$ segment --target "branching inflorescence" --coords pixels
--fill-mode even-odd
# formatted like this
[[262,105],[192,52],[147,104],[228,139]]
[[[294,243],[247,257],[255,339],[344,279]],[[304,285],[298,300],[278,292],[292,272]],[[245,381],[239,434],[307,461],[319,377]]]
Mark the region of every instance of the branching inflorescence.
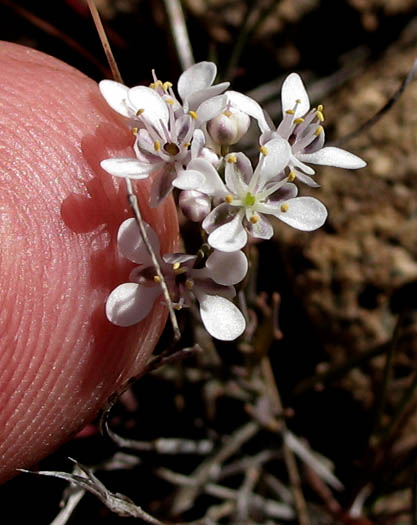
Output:
[[[133,179],[152,177],[150,205],[155,208],[176,188],[180,191],[178,203],[185,216],[192,221],[201,223],[210,249],[203,257],[185,254],[160,254],[159,238],[150,226],[146,225],[150,243],[157,257],[175,307],[179,309],[194,300],[198,300],[202,322],[210,335],[221,340],[234,340],[242,334],[246,325],[244,317],[232,300],[236,293],[234,286],[244,279],[249,266],[243,250],[249,238],[270,239],[273,235],[273,228],[268,217],[274,217],[299,230],[312,231],[321,227],[327,218],[327,209],[317,198],[299,195],[295,181],[314,187],[319,186],[312,177],[315,173],[309,164],[325,165],[353,169],[364,167],[366,162],[354,155],[337,147],[324,147],[323,106],[311,108],[309,98],[299,75],[292,73],[284,81],[281,92],[283,117],[277,128],[257,102],[241,93],[228,90],[230,83],[213,84],[217,71],[214,63],[200,62],[187,69],[179,78],[176,95],[170,82],[161,82],[153,73],[154,81],[149,87],[141,86],[130,88],[111,80],[100,82],[101,93],[112,108],[123,116],[135,137],[134,150],[137,158],[115,158],[102,160],[101,167],[111,175]],[[120,254],[138,265],[129,276],[130,282],[119,285],[109,296],[106,306],[107,318],[118,326],[131,326],[145,318],[162,292],[160,281],[134,218],[122,222],[117,236]],[[230,150],[248,130],[252,118],[256,121],[260,129],[258,162],[255,169],[244,152]]]

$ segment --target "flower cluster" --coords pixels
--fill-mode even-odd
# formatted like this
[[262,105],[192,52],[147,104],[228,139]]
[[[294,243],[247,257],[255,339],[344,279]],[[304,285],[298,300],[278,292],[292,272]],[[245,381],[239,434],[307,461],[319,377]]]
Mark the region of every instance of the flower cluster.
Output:
[[[125,118],[135,137],[134,148],[136,158],[114,158],[102,160],[101,167],[111,175],[133,179],[152,178],[150,205],[156,208],[176,187],[179,191],[178,203],[185,216],[192,221],[201,223],[211,250],[202,256],[183,254],[161,254],[157,236],[150,226],[146,225],[150,241],[176,308],[187,307],[194,298],[198,301],[203,325],[213,337],[223,340],[232,340],[240,336],[245,328],[245,318],[232,301],[236,293],[234,286],[244,279],[249,264],[243,251],[249,238],[270,239],[273,235],[271,216],[299,230],[312,231],[322,226],[327,216],[327,209],[317,198],[299,195],[295,181],[314,187],[319,186],[313,178],[314,170],[309,164],[325,165],[354,169],[365,167],[365,162],[355,155],[336,147],[324,147],[323,106],[311,108],[309,98],[300,77],[295,72],[288,76],[282,86],[282,119],[277,128],[256,101],[239,92],[228,90],[229,83],[213,84],[217,71],[213,62],[201,62],[187,69],[179,78],[176,95],[170,82],[161,82],[153,73],[154,81],[149,87],[141,86],[130,88],[110,80],[100,82],[101,93],[111,107]],[[109,296],[106,306],[107,317],[113,324],[129,326],[145,318],[162,291],[158,276],[134,219],[129,219],[120,226],[118,244],[121,255],[139,265],[130,273],[130,282],[118,286]],[[230,150],[248,130],[252,118],[260,129],[258,162],[254,168],[244,152]]]

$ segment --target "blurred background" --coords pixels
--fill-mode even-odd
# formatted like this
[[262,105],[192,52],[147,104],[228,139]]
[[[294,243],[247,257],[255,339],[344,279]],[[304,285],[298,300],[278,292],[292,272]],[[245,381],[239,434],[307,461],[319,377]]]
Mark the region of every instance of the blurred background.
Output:
[[[250,407],[260,407],[258,345],[276,291],[281,297],[279,324],[283,339],[265,338],[284,407],[292,409],[284,414],[288,428],[318,453],[344,486],[344,490],[328,489],[310,466],[298,463],[312,524],[417,524],[415,500],[417,463],[417,318],[414,311],[417,304],[417,83],[412,81],[398,101],[368,130],[357,133],[358,128],[372,118],[397,92],[417,57],[417,0],[184,0],[182,4],[195,60],[212,60],[218,64],[219,80],[231,80],[233,89],[245,92],[262,104],[277,124],[280,118],[280,87],[285,76],[294,70],[302,76],[313,104],[324,104],[327,141],[350,150],[369,164],[357,173],[333,168],[317,168],[319,189],[301,188],[301,193],[314,195],[326,204],[330,216],[322,230],[306,234],[277,223],[275,241],[256,245],[252,254],[251,295],[248,302],[257,320],[255,338],[234,345],[207,341],[183,318],[186,343],[197,339],[208,352],[143,378],[126,400],[114,409],[112,424],[123,434],[142,441],[173,436],[183,439],[208,439],[216,448],[252,417]],[[111,75],[87,7],[82,0],[47,0],[43,2],[0,0],[0,38],[53,54],[98,81]],[[175,83],[181,71],[163,0],[96,0],[123,79],[128,86],[151,83],[151,69],[155,69],[159,78]],[[145,452],[133,469],[115,469],[98,476],[112,490],[126,494],[161,520],[194,523],[220,502],[212,495],[198,495],[189,509],[176,512],[173,484],[154,472],[158,464],[190,476],[203,459],[195,456],[160,457],[157,452]],[[16,524],[30,519],[40,524],[51,523],[57,513],[64,482],[24,475],[0,488],[0,502],[8,509],[13,501]],[[239,451],[241,460],[269,450],[271,456],[262,464],[252,491],[265,499],[283,500],[288,479],[282,459],[282,438],[262,427]],[[92,466],[112,456],[118,449],[92,427],[39,466],[43,469],[71,471],[68,455]],[[67,523],[118,523],[122,521],[91,496],[85,496]],[[213,523],[298,523],[299,518],[235,513],[236,509]],[[239,491],[248,470],[242,467],[227,482],[230,489]],[[244,144],[256,156],[256,134]],[[270,475],[285,487],[273,490]],[[167,332],[159,348],[164,349],[170,337]]]

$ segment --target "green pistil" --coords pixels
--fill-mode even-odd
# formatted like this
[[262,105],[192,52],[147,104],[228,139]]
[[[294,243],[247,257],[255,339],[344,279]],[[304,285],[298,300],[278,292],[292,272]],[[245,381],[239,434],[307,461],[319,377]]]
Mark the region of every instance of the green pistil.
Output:
[[243,206],[246,207],[251,207],[255,204],[256,200],[255,196],[248,192],[243,200]]

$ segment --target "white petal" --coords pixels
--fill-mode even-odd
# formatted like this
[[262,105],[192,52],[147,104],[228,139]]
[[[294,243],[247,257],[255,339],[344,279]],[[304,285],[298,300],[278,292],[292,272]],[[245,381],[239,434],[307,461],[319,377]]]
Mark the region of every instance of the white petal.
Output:
[[203,324],[210,335],[220,340],[229,341],[236,339],[244,332],[246,325],[245,319],[239,309],[229,300],[221,296],[209,295],[199,290],[195,290],[195,294],[200,304],[200,313]]
[[[138,264],[149,264],[152,260],[144,242],[138,226],[134,218],[131,218],[124,221],[119,228],[117,238],[119,251],[122,256]],[[146,234],[157,257],[159,257],[160,251],[159,239],[156,233],[149,224],[145,223]]]
[[211,196],[223,197],[230,193],[227,189],[217,171],[210,162],[202,158],[197,158],[190,161],[188,165],[188,169],[200,172],[204,178],[198,187],[192,188]]
[[99,88],[101,93],[105,99],[108,104],[116,111],[120,114],[126,117],[132,117],[132,111],[129,111],[127,104],[127,96],[129,89],[128,87],[120,83],[116,82],[112,80],[102,80],[99,84]]
[[196,111],[199,123],[203,123],[208,121],[220,114],[226,107],[227,103],[227,99],[226,95],[219,95],[206,100],[198,107]]
[[159,94],[154,90],[145,86],[137,86],[130,89],[128,93],[128,100],[131,106],[134,108],[135,112],[142,110],[141,117],[157,129],[161,136],[163,136],[163,128],[161,127],[160,120],[162,120],[167,127],[169,118],[169,111],[167,105]]
[[240,250],[246,245],[247,239],[247,234],[242,224],[242,217],[241,213],[237,213],[235,217],[230,221],[215,229],[208,237],[208,243],[214,248],[226,252],[232,252]]
[[195,64],[182,73],[178,81],[177,90],[183,102],[193,93],[208,87],[213,83],[217,73],[217,68],[214,63],[205,61]]
[[236,284],[242,281],[246,275],[248,268],[248,262],[246,257],[242,251],[229,252],[223,252],[216,250],[207,258],[206,267],[209,271],[210,277],[219,284],[227,286]]
[[243,112],[256,119],[261,130],[263,132],[269,131],[270,129],[261,106],[253,99],[241,93],[234,91],[227,91],[226,94],[231,104],[239,110]]
[[[295,228],[304,231],[312,231],[317,229],[323,225],[327,217],[327,209],[320,201],[312,197],[297,197],[283,202],[280,208],[274,215],[282,221]],[[282,211],[282,206],[288,206],[287,211]]]
[[261,172],[264,180],[278,175],[289,163],[291,156],[291,148],[287,140],[280,137],[277,137],[266,143],[264,147],[268,150],[267,156],[263,156]]
[[334,147],[325,147],[311,154],[298,154],[297,157],[300,161],[305,162],[322,165],[331,166],[349,169],[358,169],[366,166],[366,162],[357,156],[340,148]]
[[132,178],[133,179],[143,179],[148,177],[151,170],[152,165],[143,163],[134,158],[116,158],[112,159],[104,159],[100,164],[103,169],[111,175],[115,176]]
[[282,112],[294,109],[297,100],[301,101],[297,106],[294,118],[301,117],[305,115],[310,110],[310,101],[307,92],[299,75],[295,73],[291,73],[285,80],[282,86],[281,93]]
[[173,186],[183,190],[198,190],[204,182],[205,178],[203,174],[196,170],[189,169],[183,170],[178,173],[177,176],[173,182]]
[[186,110],[195,110],[205,101],[222,93],[230,86],[230,82],[223,82],[196,92],[190,95],[187,99]]
[[136,283],[125,283],[120,285],[112,291],[107,300],[106,305],[106,315],[109,321],[116,325],[125,327],[133,325],[144,319],[150,312],[156,299],[161,293],[161,288],[157,285],[148,287],[144,287]]

